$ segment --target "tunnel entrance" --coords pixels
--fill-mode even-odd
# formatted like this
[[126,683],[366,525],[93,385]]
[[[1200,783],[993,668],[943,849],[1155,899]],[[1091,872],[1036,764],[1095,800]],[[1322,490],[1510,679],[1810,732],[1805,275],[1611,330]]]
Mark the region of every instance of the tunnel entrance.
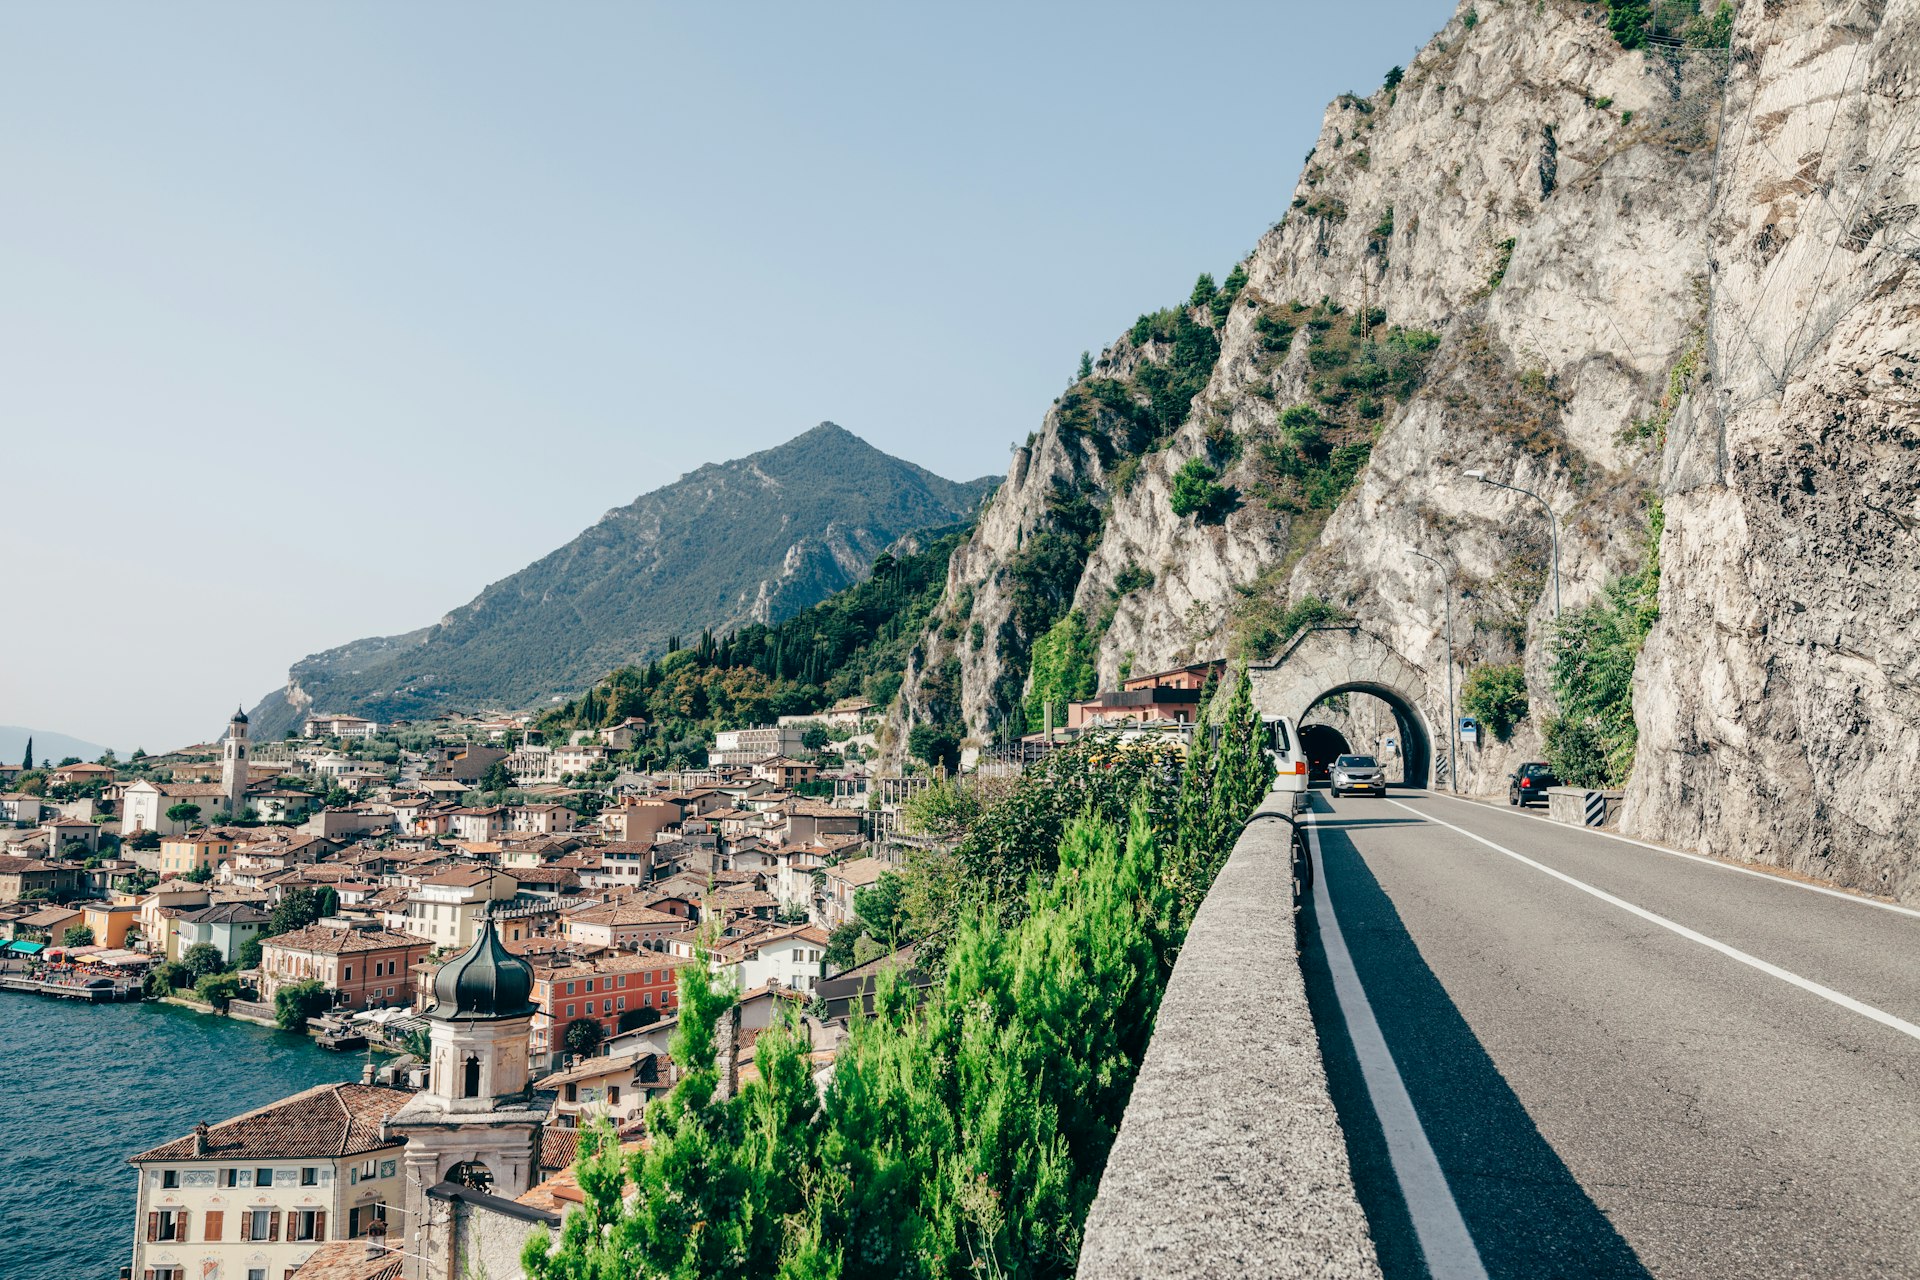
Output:
[[1421,789],[1429,785],[1432,763],[1431,747],[1424,719],[1398,691],[1382,685],[1350,684],[1328,690],[1313,701],[1301,722],[1300,735],[1309,759],[1309,774],[1311,780],[1327,780],[1327,768],[1339,754],[1374,755],[1387,770],[1390,785]]
[[1308,758],[1309,781],[1329,781],[1332,760],[1352,750],[1346,737],[1338,729],[1323,723],[1311,723],[1300,726],[1301,747]]
[[[1263,715],[1288,717],[1299,727],[1304,742],[1313,726],[1322,726],[1344,739],[1350,753],[1375,755],[1385,767],[1390,786],[1424,788],[1430,784],[1436,763],[1430,725],[1445,724],[1446,700],[1430,686],[1430,671],[1410,661],[1373,631],[1354,622],[1309,628],[1296,635],[1273,659],[1249,664],[1255,704]],[[1332,737],[1320,737],[1323,743],[1334,745]]]

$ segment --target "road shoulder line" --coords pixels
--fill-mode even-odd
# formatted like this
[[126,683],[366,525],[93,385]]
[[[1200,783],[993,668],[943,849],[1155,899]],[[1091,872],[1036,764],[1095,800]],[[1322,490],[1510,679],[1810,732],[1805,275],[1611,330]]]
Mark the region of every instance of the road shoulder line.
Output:
[[1315,866],[1312,889],[1319,931],[1336,995],[1375,1115],[1381,1126],[1390,1160],[1431,1277],[1435,1280],[1486,1280],[1486,1271],[1382,1033],[1350,956],[1327,887],[1314,812],[1307,812],[1303,824]]
[[[1780,876],[1758,868],[1664,846],[1594,827],[1573,827],[1567,824],[1555,824],[1650,851],[1688,860],[1721,870],[1746,875],[1770,883],[1812,892],[1858,905],[1868,906],[1920,920],[1920,909],[1882,901],[1857,893]],[[1449,800],[1497,812],[1507,812],[1495,804],[1430,789],[1416,793],[1422,796]],[[1535,821],[1552,822],[1551,818],[1527,814],[1520,810],[1513,810],[1513,816],[1523,816]]]
[[1389,798],[1389,802],[1427,821],[1446,828],[1565,883],[1600,900],[1759,971],[1920,1041],[1919,1026],[1726,944],[1501,845],[1485,837]]

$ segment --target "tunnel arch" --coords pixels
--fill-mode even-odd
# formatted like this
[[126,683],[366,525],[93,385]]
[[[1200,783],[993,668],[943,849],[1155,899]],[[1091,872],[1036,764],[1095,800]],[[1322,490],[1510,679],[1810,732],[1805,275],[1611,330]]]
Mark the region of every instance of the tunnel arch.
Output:
[[1402,786],[1427,787],[1435,774],[1434,729],[1444,723],[1444,700],[1437,701],[1426,673],[1372,632],[1357,625],[1311,628],[1299,634],[1273,659],[1248,665],[1254,702],[1262,714],[1287,716],[1300,726],[1309,722],[1311,710],[1325,699],[1343,693],[1365,693],[1386,702],[1397,724],[1402,755]]

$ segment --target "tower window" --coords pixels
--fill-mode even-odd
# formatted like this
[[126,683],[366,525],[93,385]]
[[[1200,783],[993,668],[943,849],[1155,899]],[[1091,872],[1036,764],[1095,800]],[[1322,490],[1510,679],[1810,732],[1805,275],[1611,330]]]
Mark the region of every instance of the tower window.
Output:
[[471,1098],[479,1096],[480,1086],[480,1063],[477,1057],[470,1055],[465,1062],[463,1086],[463,1096]]

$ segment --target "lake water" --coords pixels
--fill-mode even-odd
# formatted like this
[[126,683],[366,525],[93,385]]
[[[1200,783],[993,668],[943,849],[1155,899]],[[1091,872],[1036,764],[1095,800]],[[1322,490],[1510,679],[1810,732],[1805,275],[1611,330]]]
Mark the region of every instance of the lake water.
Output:
[[0,1132],[9,1144],[0,1165],[0,1267],[6,1280],[114,1280],[130,1261],[134,1229],[135,1175],[125,1158],[188,1132],[197,1121],[217,1122],[318,1083],[358,1079],[365,1055],[328,1053],[306,1038],[167,1005],[92,1005],[0,991]]

